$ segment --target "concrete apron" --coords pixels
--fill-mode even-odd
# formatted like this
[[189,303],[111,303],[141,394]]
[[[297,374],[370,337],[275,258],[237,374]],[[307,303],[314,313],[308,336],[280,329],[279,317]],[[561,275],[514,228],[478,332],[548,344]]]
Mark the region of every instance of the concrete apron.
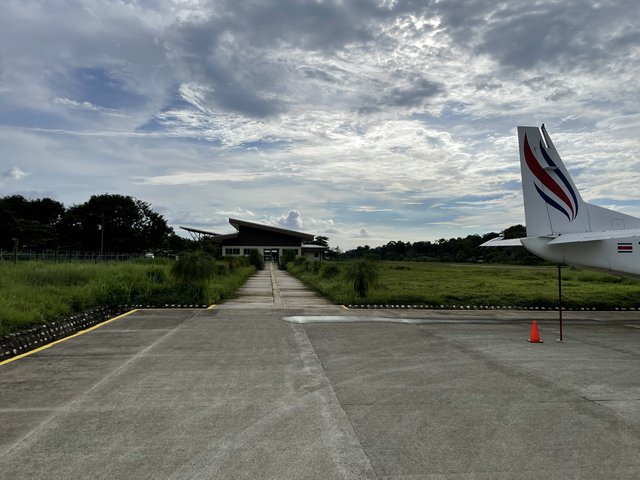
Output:
[[575,313],[564,343],[554,341],[555,325],[540,323],[544,344],[527,343],[531,317],[551,319],[549,312],[502,312],[350,311],[323,302],[307,309],[293,304],[312,305],[303,285],[271,267],[248,280],[243,297],[211,310],[141,310],[0,368],[0,478],[207,479],[211,478],[416,480],[421,479],[637,479],[640,468],[640,366],[638,312]]

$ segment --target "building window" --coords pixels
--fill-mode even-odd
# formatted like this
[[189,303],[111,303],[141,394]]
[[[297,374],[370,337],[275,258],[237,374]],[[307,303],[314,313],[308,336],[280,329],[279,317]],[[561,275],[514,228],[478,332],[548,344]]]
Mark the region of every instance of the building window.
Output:
[[299,253],[298,249],[283,249],[283,255],[284,255],[288,252],[293,252],[296,257],[297,255],[298,257]]
[[225,248],[225,255],[240,255],[240,248]]
[[252,249],[245,248],[244,250],[243,248],[243,255],[245,255],[246,256],[251,254]]
[[319,257],[319,253],[317,252],[315,252],[315,258],[318,258]]

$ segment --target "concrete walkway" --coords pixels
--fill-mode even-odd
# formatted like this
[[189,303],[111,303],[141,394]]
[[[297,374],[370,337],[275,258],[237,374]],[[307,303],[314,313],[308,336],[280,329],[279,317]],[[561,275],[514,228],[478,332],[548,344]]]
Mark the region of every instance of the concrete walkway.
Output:
[[327,308],[336,309],[336,307],[321,296],[311,290],[298,280],[285,271],[280,270],[276,264],[268,262],[263,270],[256,272],[239,291],[238,298],[227,301],[217,307],[224,310],[229,309],[272,309]]

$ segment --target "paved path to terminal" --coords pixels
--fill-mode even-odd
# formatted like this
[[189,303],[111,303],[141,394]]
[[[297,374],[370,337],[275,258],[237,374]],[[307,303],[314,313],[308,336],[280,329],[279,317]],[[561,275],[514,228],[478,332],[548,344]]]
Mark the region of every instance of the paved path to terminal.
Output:
[[[296,307],[285,283],[274,273],[281,300],[247,301],[244,309],[238,300],[211,310],[141,310],[25,358],[0,366],[0,478],[97,479],[515,479],[637,479],[640,468],[640,316],[639,312],[566,314],[565,343],[555,342],[556,326],[551,313],[526,312],[347,311],[337,306],[300,304]],[[539,319],[543,344],[527,343],[532,318]],[[248,283],[256,297],[261,285]]]
[[307,288],[304,284],[285,271],[279,270],[278,265],[268,261],[264,269],[254,274],[238,292],[238,298],[226,302],[218,307],[222,309],[266,309],[270,308],[281,309],[310,308],[326,308],[333,309],[337,308],[323,297]]

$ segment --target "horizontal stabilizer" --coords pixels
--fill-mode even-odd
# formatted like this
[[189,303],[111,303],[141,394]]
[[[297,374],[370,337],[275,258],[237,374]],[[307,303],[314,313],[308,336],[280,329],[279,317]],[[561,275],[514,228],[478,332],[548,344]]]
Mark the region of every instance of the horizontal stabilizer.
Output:
[[581,242],[589,242],[620,238],[640,237],[640,229],[622,229],[618,230],[598,231],[591,232],[571,233],[562,234],[550,241],[547,245],[553,245],[574,243]]
[[521,239],[517,238],[513,239],[504,239],[504,237],[496,237],[480,245],[482,247],[505,247],[522,246]]

